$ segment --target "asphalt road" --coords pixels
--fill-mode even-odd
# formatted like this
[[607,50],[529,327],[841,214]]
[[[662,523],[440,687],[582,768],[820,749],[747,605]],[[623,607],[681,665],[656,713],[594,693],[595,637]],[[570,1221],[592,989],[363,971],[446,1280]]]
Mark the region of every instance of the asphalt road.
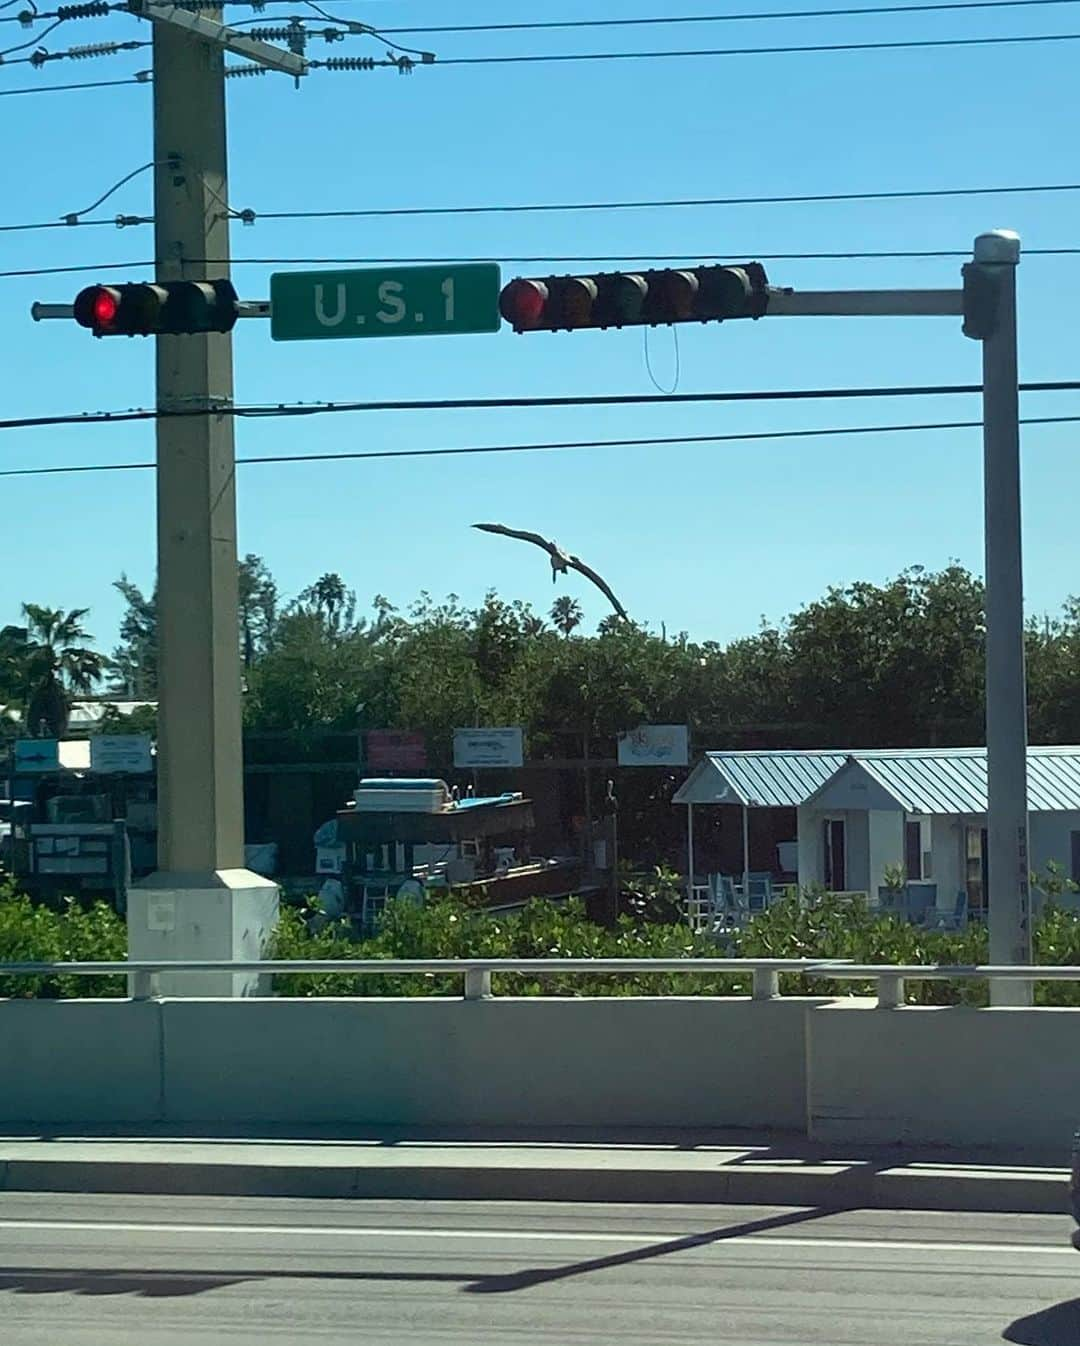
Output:
[[873,1211],[831,1213],[791,1208],[304,1201],[254,1199],[152,1198],[2,1194],[0,1198],[0,1340],[7,1346],[244,1346],[268,1343],[365,1346],[480,1346],[639,1346],[976,1346],[1004,1341],[1023,1346],[1080,1346],[1080,1256],[1068,1244],[1068,1221],[1058,1217]]

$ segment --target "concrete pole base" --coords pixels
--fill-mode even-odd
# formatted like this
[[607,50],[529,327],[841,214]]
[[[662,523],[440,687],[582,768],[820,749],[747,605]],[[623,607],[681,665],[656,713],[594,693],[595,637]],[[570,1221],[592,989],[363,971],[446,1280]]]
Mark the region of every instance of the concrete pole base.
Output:
[[[158,871],[129,889],[127,917],[130,960],[175,960],[242,961],[262,958],[278,919],[279,892],[276,884],[243,868],[196,873]],[[269,979],[252,974],[203,973],[160,974],[155,990],[162,996],[195,997],[243,997],[269,994]]]

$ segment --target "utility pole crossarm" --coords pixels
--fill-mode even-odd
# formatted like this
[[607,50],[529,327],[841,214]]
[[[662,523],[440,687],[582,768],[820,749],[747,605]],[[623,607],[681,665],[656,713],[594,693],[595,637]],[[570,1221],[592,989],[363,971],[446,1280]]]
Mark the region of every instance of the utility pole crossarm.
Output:
[[801,292],[788,289],[769,288],[767,316],[963,316],[963,293],[962,289],[815,291]]
[[250,37],[216,21],[175,5],[157,5],[145,0],[128,0],[132,12],[155,23],[182,29],[205,41],[253,61],[264,68],[279,71],[299,77],[308,73],[309,63],[305,57]]

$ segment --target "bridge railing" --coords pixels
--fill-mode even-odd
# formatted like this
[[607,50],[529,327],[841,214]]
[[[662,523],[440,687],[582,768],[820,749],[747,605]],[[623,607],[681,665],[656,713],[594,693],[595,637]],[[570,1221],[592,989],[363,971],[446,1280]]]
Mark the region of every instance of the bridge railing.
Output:
[[155,979],[161,974],[295,975],[300,974],[325,974],[387,976],[413,974],[462,977],[465,1000],[492,999],[492,976],[499,973],[534,976],[617,974],[751,974],[752,999],[775,999],[779,994],[779,973],[804,973],[846,965],[847,960],[805,959],[702,958],[568,958],[386,959],[340,959],[232,961],[184,960],[89,962],[0,962],[0,976],[29,977],[84,976],[89,977],[128,976],[130,999],[143,1000],[156,996]]
[[751,997],[757,1001],[778,998],[781,973],[800,974],[810,979],[875,982],[878,1007],[895,1008],[903,1005],[907,981],[954,980],[1080,981],[1080,966],[1037,966],[860,964],[844,959],[662,958],[480,958],[476,959],[343,959],[228,961],[0,962],[0,975],[16,977],[126,976],[131,1000],[151,1000],[157,993],[156,978],[161,974],[211,973],[248,975],[327,974],[384,976],[418,974],[462,977],[464,998],[470,1001],[492,998],[492,974],[515,974],[535,977],[606,974],[751,974]]

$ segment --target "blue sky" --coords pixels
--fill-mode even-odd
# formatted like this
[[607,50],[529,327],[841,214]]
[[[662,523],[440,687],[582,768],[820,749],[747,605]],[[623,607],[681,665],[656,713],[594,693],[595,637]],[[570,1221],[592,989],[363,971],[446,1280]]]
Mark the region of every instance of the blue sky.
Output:
[[[1075,42],[1050,45],[544,65],[423,67],[414,73],[313,74],[297,93],[285,76],[230,82],[231,204],[255,211],[847,192],[1064,182],[1079,178]],[[604,573],[634,617],[700,638],[730,640],[851,579],[883,580],[908,564],[982,566],[980,435],[971,431],[402,461],[240,467],[240,550],[262,554],[288,595],[328,570],[340,571],[364,603],[379,592],[404,606],[422,589],[478,602],[488,587],[547,608],[553,591],[542,555],[467,527],[490,518],[553,535]],[[915,201],[235,225],[234,257],[632,255],[729,253],[735,259],[785,252],[961,248],[984,228],[1016,227],[1028,248],[1077,246],[1080,193]],[[650,392],[640,331],[273,344],[266,323],[245,322],[236,334],[236,391],[239,402]],[[977,398],[897,401],[368,414],[238,423],[237,455],[716,433],[979,417]],[[152,256],[150,226],[0,234],[0,269],[96,264],[96,274],[0,280],[0,416],[152,405],[152,343],[95,340],[72,324],[30,322],[32,300],[69,301],[84,282],[141,276],[109,265]],[[111,583],[123,572],[147,587],[154,577],[152,473],[4,480],[0,502],[9,559],[0,570],[0,624],[16,618],[21,601],[91,608],[89,626],[108,649],[121,611]],[[952,320],[772,320],[679,328],[680,391],[978,381],[979,351]],[[83,206],[151,155],[150,92],[136,86],[0,100],[6,193],[0,224],[52,219]],[[1080,31],[1080,15],[1073,4],[1023,9],[565,32],[449,35],[416,39],[443,56],[879,41]],[[1031,427],[1023,434],[1027,601],[1032,612],[1055,610],[1079,585],[1077,426]],[[1022,378],[1077,378],[1080,257],[1028,258],[1021,268]],[[328,0],[329,11],[387,26],[658,14],[657,0],[508,7],[484,0],[445,5],[434,0]],[[0,467],[144,460],[153,455],[152,425],[17,430],[0,435]],[[960,260],[768,263],[771,281],[803,289],[958,284]],[[142,50],[115,59],[0,70],[0,89],[120,76],[149,65]],[[121,15],[58,29],[46,47],[142,36],[138,20]],[[150,213],[151,185],[147,174],[122,189],[100,213]],[[1028,416],[1080,414],[1080,394],[1026,396]],[[240,265],[235,274],[243,297],[266,297],[273,266]],[[657,378],[669,381],[675,352],[671,330],[649,335]],[[559,582],[582,600],[590,624],[605,615],[604,601],[575,579]],[[670,0],[676,14],[718,13],[719,0]],[[357,39],[330,54],[378,52],[377,44]],[[0,25],[1,46],[22,40],[18,24]],[[282,20],[300,7],[273,5]]]

